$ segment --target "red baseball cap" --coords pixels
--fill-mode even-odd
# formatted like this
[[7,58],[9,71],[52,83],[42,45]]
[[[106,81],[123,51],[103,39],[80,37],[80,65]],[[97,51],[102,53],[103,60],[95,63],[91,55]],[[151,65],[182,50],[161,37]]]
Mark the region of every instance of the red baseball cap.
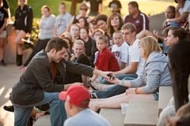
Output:
[[87,108],[90,100],[90,94],[88,90],[84,87],[80,85],[76,85],[78,84],[74,85],[73,85],[69,87],[67,91],[64,91],[60,92],[58,96],[60,100],[65,100],[63,101],[67,100],[70,103],[76,106],[80,107]]

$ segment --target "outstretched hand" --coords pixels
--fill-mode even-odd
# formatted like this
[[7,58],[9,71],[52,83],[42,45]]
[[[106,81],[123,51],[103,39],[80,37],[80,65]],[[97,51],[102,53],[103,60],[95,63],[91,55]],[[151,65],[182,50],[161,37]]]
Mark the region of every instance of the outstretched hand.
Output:
[[111,76],[109,75],[108,74],[109,78],[105,80],[109,81],[111,83],[116,84],[120,84],[122,82],[112,74]]

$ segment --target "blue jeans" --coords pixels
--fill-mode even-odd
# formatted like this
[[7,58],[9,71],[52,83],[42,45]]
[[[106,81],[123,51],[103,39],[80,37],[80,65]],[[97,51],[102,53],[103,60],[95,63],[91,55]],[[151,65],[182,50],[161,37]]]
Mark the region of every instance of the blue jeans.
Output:
[[64,122],[65,121],[67,117],[64,105],[64,102],[59,100],[58,97],[58,93],[50,93],[44,92],[44,97],[42,101],[34,104],[24,106],[15,104],[13,103],[14,108],[14,112],[15,116],[14,117],[15,121],[14,122],[14,126],[26,126],[27,123],[34,106],[38,106],[49,103],[50,109],[50,116],[51,126],[63,126]]
[[[116,79],[117,78],[120,80],[124,79],[125,80],[133,80],[137,78],[139,76],[136,74],[119,74],[121,75],[116,75]],[[106,84],[111,84],[111,83],[104,79],[99,83]]]
[[98,98],[107,98],[117,95],[124,93],[126,90],[127,89],[129,89],[127,87],[120,85],[114,85],[110,87],[103,91],[93,91],[93,93],[95,93]]

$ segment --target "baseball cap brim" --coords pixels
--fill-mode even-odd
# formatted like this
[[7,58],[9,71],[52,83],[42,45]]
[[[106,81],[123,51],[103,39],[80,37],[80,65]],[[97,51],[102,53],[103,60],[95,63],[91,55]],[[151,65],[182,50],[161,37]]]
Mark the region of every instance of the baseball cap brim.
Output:
[[65,91],[63,91],[59,93],[58,98],[61,100],[66,100],[66,98],[67,92]]

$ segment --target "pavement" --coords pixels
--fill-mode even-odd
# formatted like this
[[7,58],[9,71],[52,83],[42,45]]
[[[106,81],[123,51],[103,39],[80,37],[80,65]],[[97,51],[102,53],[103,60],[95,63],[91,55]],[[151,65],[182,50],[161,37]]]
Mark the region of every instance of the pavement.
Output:
[[14,117],[13,113],[12,113],[5,111],[4,112],[3,106],[6,105],[11,105],[11,103],[9,99],[10,93],[12,88],[18,80],[22,72],[23,71],[20,71],[16,65],[8,65],[4,67],[2,66],[0,66],[0,126],[13,126],[13,121]]

